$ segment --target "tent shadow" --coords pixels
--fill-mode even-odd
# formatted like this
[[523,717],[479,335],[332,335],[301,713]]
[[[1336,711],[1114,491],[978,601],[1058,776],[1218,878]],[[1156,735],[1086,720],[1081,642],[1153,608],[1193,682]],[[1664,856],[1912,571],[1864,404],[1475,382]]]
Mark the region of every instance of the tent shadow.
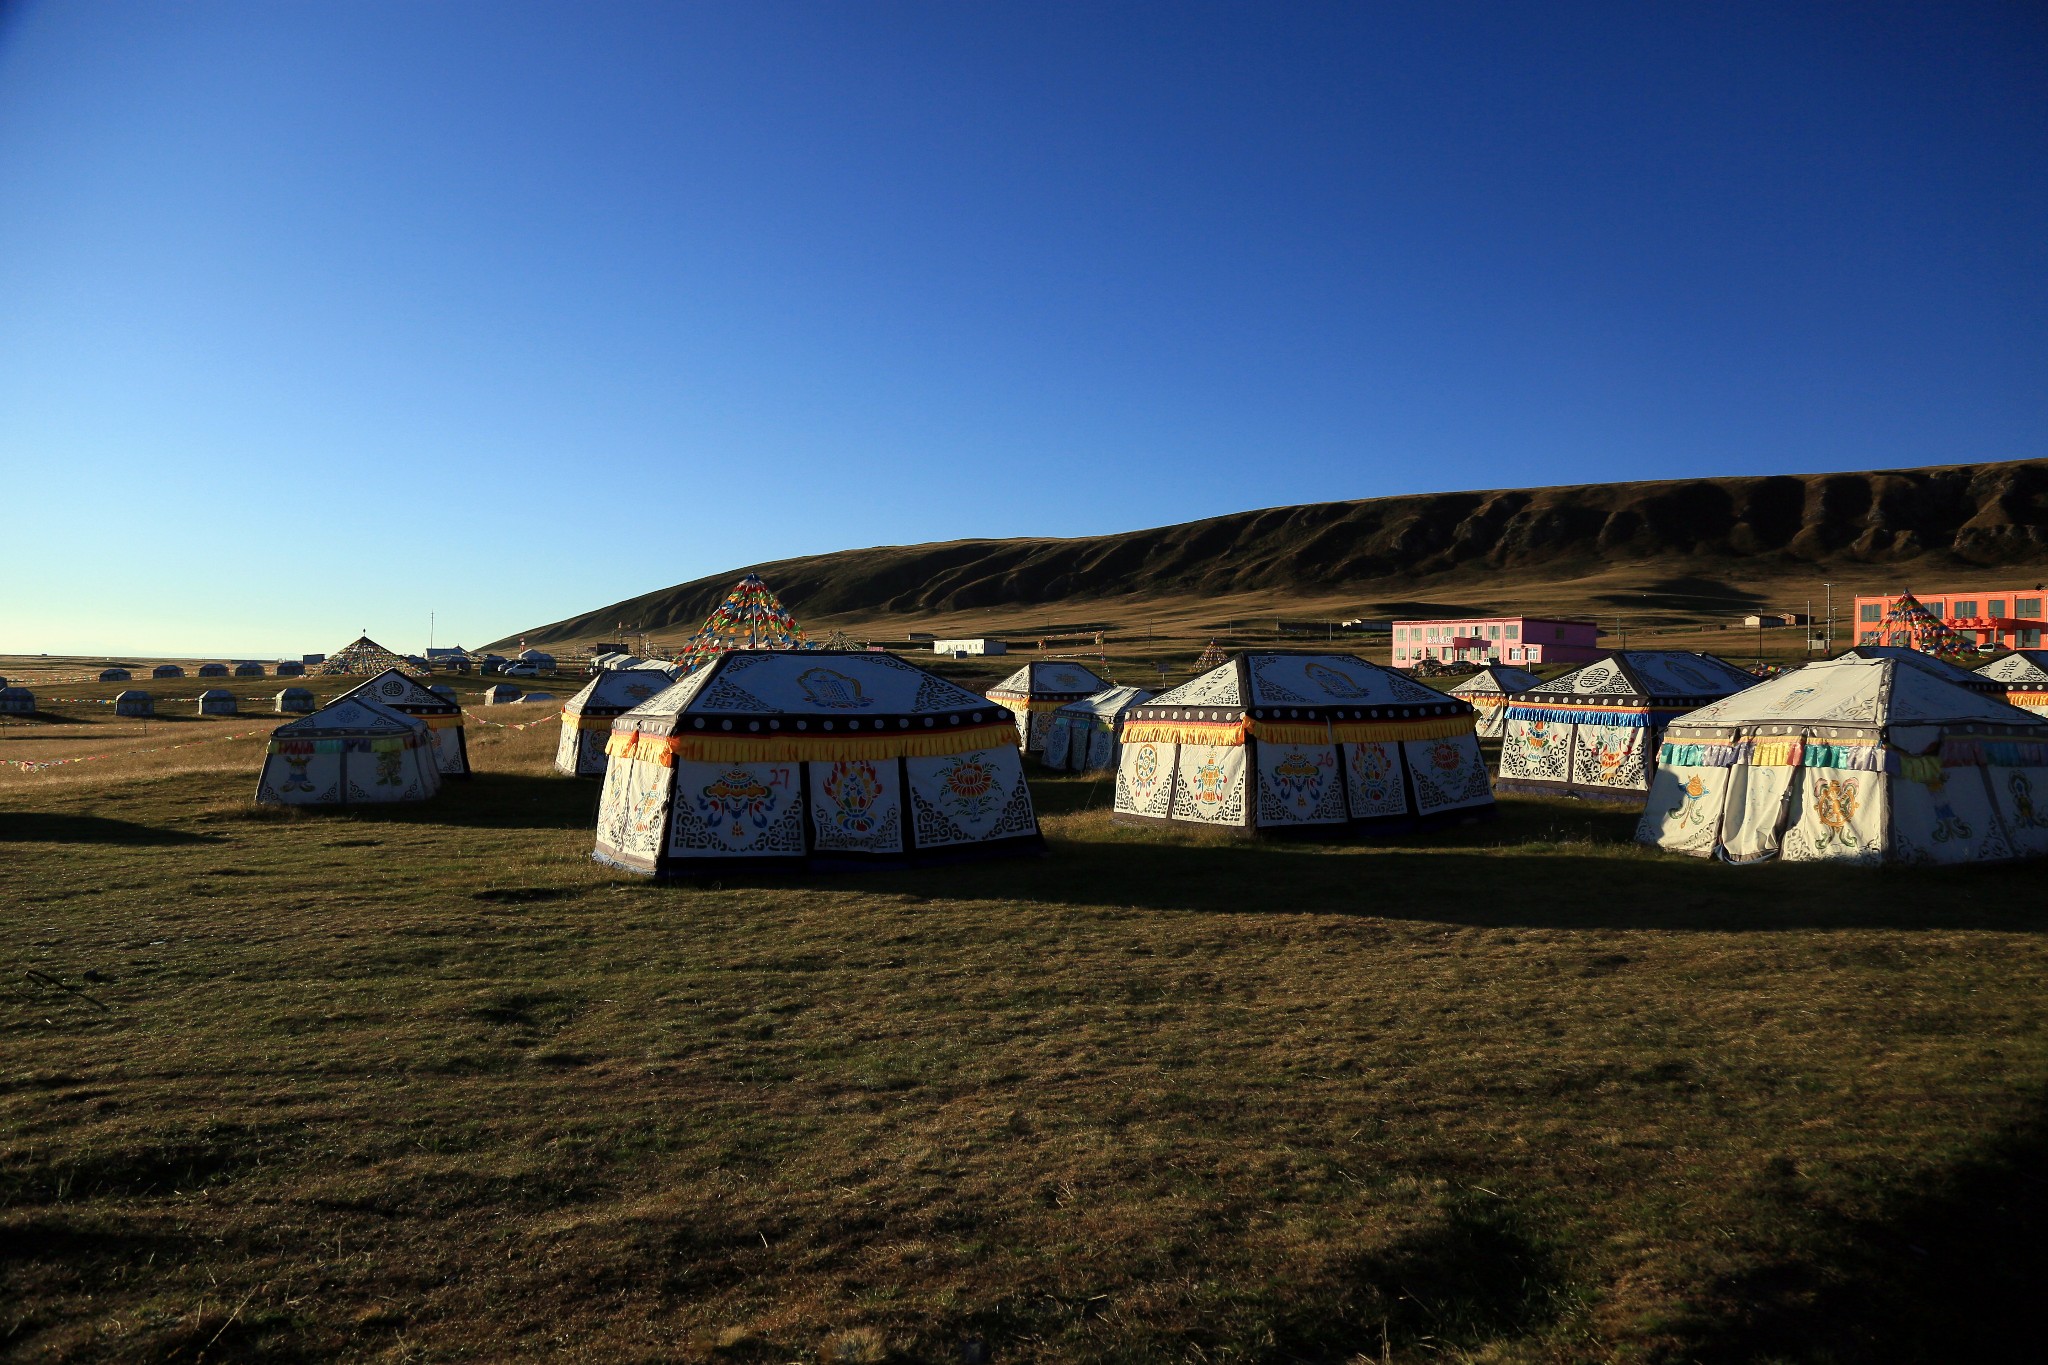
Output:
[[468,827],[595,830],[598,801],[602,784],[585,779],[493,772],[484,772],[446,781],[438,795],[426,801],[337,807],[297,807],[308,813],[327,814],[370,823],[425,824]]
[[224,836],[191,832],[96,816],[14,811],[0,821],[0,842],[87,843],[125,845],[177,845],[217,842]]
[[[1678,1329],[1684,1345],[1668,1359],[1717,1365],[1768,1359],[1794,1365],[1886,1365],[1901,1361],[2022,1360],[2039,1349],[2038,1290],[2048,1279],[2048,1243],[2038,1233],[2048,1218],[2048,1184],[2038,1174],[2048,1165],[2048,1102],[2037,1096],[2026,1117],[1975,1153],[1895,1189],[1869,1214],[1821,1207],[1812,1211],[1808,1246],[1796,1247],[1772,1262],[1720,1278],[1703,1297],[1706,1307]],[[1760,1199],[1805,1201],[1796,1169],[1786,1169],[1755,1193]]]

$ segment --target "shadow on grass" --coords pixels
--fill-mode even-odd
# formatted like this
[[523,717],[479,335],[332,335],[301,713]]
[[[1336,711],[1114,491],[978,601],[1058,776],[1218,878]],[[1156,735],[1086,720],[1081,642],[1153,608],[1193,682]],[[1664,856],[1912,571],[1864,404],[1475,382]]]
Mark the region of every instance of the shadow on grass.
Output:
[[28,812],[13,812],[0,819],[0,842],[88,843],[134,845],[177,845],[214,842],[220,839],[219,835],[183,831],[97,816]]
[[[2048,1104],[2038,1099],[2029,1117],[1975,1155],[1894,1193],[1875,1214],[1859,1218],[1824,1209],[1809,1217],[1809,1247],[1759,1268],[1722,1280],[1704,1298],[1713,1307],[1679,1329],[1685,1344],[1664,1359],[1711,1365],[1767,1360],[1794,1365],[1871,1365],[1929,1361],[2012,1361],[2040,1357],[2039,1298],[2048,1273]],[[1779,1197],[1797,1201],[1797,1188],[1787,1188]]]
[[479,773],[445,782],[439,794],[425,801],[368,805],[292,808],[312,814],[369,823],[424,824],[463,827],[577,829],[595,830],[601,785],[574,778],[501,773]]

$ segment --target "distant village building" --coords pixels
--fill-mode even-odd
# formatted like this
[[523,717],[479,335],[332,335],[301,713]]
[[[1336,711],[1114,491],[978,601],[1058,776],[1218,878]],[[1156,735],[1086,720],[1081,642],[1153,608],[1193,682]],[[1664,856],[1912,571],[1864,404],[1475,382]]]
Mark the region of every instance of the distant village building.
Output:
[[952,639],[938,639],[933,642],[934,653],[953,657],[970,656],[999,655],[1007,652],[1006,642],[1000,639],[978,637]]
[[1802,625],[1804,619],[1799,613],[1789,612],[1767,613],[1747,615],[1743,620],[1743,626],[1750,628]]
[[[2030,588],[1982,589],[1954,592],[1911,592],[1911,596],[1942,622],[1982,646],[2002,646],[2008,649],[2038,649],[2048,622],[2043,610],[2048,591],[2038,585]],[[1913,641],[1904,633],[1884,627],[1889,608],[1907,589],[1884,595],[1855,597],[1854,602],[1856,644],[1912,646]]]
[[1392,662],[1397,666],[1411,666],[1424,660],[1484,662],[1492,659],[1522,664],[1592,661],[1604,655],[1598,644],[1598,625],[1590,621],[1516,616],[1432,620],[1400,620],[1394,621]]

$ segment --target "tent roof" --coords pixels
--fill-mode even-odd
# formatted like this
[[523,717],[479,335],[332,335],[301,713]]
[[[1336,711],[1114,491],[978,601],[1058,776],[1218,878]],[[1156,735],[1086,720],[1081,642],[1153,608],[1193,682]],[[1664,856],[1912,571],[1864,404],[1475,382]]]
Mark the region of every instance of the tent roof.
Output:
[[2048,651],[2035,650],[2031,651],[2016,651],[1973,671],[1980,676],[2005,685],[2032,688],[2048,687]]
[[1155,694],[1140,688],[1128,686],[1114,686],[1084,699],[1062,706],[1057,714],[1078,716],[1113,717],[1127,707],[1151,700]]
[[790,718],[853,731],[872,727],[872,721],[930,717],[968,721],[978,714],[983,722],[1006,714],[983,697],[892,655],[879,652],[766,649],[728,651],[619,717],[614,726],[656,733],[687,728],[749,731],[755,723]]
[[[1348,654],[1272,651],[1247,653],[1151,699],[1148,707],[1218,707],[1253,708],[1299,706],[1344,707],[1441,703],[1449,699],[1445,694],[1394,671]],[[1249,681],[1250,694],[1247,698],[1239,669]],[[1469,706],[1460,702],[1458,709],[1469,713]]]
[[388,668],[396,668],[409,675],[418,675],[422,670],[405,659],[382,646],[365,635],[358,638],[319,665],[322,674],[376,674]]
[[595,676],[564,704],[564,714],[573,716],[591,712],[622,712],[642,704],[669,686],[669,680],[659,675],[639,670],[603,672]]
[[1755,686],[1757,677],[1708,653],[1670,650],[1614,651],[1601,659],[1521,693],[1523,700],[1533,701],[1569,697],[1593,698],[1622,704],[1701,701],[1725,696]]
[[1483,695],[1519,693],[1541,685],[1541,679],[1533,672],[1494,662],[1489,662],[1482,665],[1475,674],[1448,690],[1449,694],[1456,696],[1479,694]]
[[362,696],[403,712],[426,713],[440,715],[459,714],[460,707],[432,691],[425,685],[394,668],[389,668],[340,694],[335,701]]
[[391,709],[367,697],[346,697],[333,701],[312,714],[277,727],[272,733],[274,737],[316,738],[321,737],[386,736],[417,731],[423,728],[424,722]]
[[992,695],[998,693],[1028,698],[1092,695],[1112,685],[1084,666],[1067,659],[1027,663],[988,691]]
[[1955,685],[1985,690],[1986,679],[1971,671],[1926,652],[1902,646],[1858,645],[1844,652],[1840,657],[1894,660]]
[[2048,736],[2048,721],[1981,692],[1951,684],[1895,658],[1868,659],[1847,656],[1794,669],[1683,716],[1673,723],[1674,730],[1762,725],[1830,725],[1843,727],[1942,724],[1987,724],[2036,727]]

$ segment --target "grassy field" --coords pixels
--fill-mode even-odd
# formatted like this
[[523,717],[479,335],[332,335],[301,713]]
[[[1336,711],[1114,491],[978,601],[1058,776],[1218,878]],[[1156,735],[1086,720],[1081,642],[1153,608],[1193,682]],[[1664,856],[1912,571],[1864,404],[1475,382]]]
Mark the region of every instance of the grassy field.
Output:
[[24,1360],[406,1359],[1888,1362],[2022,1359],[2036,1348],[2031,1302],[2048,1278],[2042,868],[1935,872],[1713,867],[1628,846],[1631,817],[1560,802],[1507,801],[1499,821],[1372,847],[1252,845],[1113,827],[1101,781],[1038,780],[1048,858],[914,873],[671,886],[622,879],[587,861],[597,785],[548,774],[555,727],[470,730],[478,776],[422,806],[353,814],[270,813],[248,805],[261,746],[251,718],[117,724],[88,699],[0,729],[0,758],[109,755],[32,774],[0,765],[0,907],[9,955],[0,1062],[0,1356]]

